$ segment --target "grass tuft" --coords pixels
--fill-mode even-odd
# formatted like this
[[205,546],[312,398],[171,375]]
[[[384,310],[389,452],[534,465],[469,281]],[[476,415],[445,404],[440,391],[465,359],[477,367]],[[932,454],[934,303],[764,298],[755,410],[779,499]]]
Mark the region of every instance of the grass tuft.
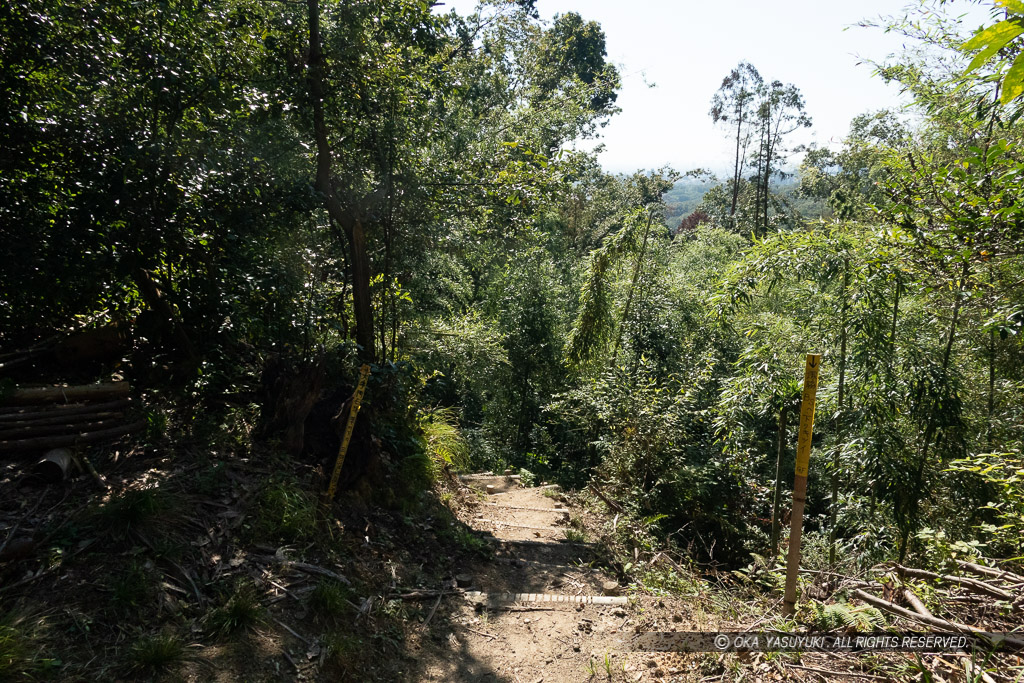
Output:
[[338,618],[348,613],[353,609],[350,603],[352,592],[348,587],[337,581],[330,579],[323,579],[309,595],[308,605],[315,618],[322,622]]
[[183,660],[185,653],[185,647],[181,639],[171,633],[152,636],[145,636],[136,641],[132,647],[130,655],[132,665],[134,669],[153,672],[164,671]]
[[427,453],[434,465],[434,469],[440,470],[446,466],[457,472],[466,471],[470,465],[470,453],[469,444],[460,430],[455,412],[449,408],[435,409],[421,416],[420,421],[427,447]]
[[295,482],[279,479],[269,483],[262,491],[256,505],[253,527],[254,534],[260,538],[272,538],[289,542],[307,540],[316,533],[316,498],[312,493],[298,486]]
[[207,626],[211,632],[221,635],[228,635],[263,624],[266,620],[266,610],[259,600],[253,585],[243,585],[237,589],[223,605],[210,612],[207,616]]

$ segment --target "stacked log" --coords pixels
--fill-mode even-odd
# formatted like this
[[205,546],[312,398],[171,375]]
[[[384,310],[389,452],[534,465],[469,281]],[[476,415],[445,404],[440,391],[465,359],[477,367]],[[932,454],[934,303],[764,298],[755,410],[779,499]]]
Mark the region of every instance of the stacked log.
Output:
[[18,389],[0,400],[0,452],[42,451],[55,448],[76,446],[110,440],[143,429],[145,420],[129,420],[130,388],[128,381],[99,384]]

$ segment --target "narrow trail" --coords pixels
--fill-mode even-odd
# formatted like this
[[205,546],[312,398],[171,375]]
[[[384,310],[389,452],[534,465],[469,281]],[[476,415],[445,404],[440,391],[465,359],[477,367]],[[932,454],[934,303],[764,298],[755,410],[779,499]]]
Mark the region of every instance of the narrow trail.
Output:
[[462,482],[483,493],[489,484],[495,489],[465,513],[463,521],[494,543],[494,559],[479,561],[461,576],[467,592],[462,602],[451,605],[450,619],[453,627],[445,642],[424,657],[425,680],[467,681],[494,681],[528,683],[601,680],[638,681],[647,678],[641,664],[629,663],[630,637],[634,633],[638,606],[630,603],[612,577],[590,565],[597,565],[597,547],[569,523],[574,513],[553,489],[523,488],[512,477],[472,475]]

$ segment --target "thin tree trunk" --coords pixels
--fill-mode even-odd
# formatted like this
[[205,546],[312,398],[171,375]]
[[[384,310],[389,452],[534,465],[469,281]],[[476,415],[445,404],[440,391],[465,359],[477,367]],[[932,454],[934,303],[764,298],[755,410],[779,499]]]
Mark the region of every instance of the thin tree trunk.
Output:
[[785,452],[785,439],[787,423],[787,406],[783,405],[780,410],[779,419],[775,487],[773,500],[771,534],[772,559],[777,556],[781,530],[780,511],[783,483],[782,463]]
[[309,29],[308,85],[312,101],[314,133],[317,148],[316,189],[324,196],[324,204],[333,223],[342,229],[349,247],[350,261],[352,268],[353,303],[355,318],[355,333],[360,359],[366,362],[373,362],[375,354],[373,315],[370,294],[370,266],[366,246],[364,227],[360,219],[344,208],[333,185],[333,159],[328,139],[324,108],[324,59],[321,46],[319,0],[307,0]]
[[729,215],[734,228],[735,222],[734,216],[738,201],[739,185],[740,177],[742,173],[741,151],[741,146],[743,115],[742,103],[737,105],[737,129],[734,171],[731,206]]
[[849,273],[849,258],[845,256],[841,296],[841,318],[839,372],[837,421],[837,447],[833,457],[832,470],[830,516],[829,526],[830,530],[829,535],[830,548],[829,553],[829,564],[835,567],[836,559],[837,514],[839,503],[839,485],[840,453],[845,441],[844,422],[845,398],[845,378],[847,347],[847,325]]
[[[964,262],[956,293],[950,326],[947,337],[940,374],[941,380],[945,382],[961,308],[962,295],[969,272],[969,263]],[[921,457],[915,483],[920,486],[927,463],[928,455],[935,430],[934,417],[930,412],[924,435]],[[908,525],[901,535],[901,539],[899,551],[899,559],[900,565],[904,563],[908,549],[910,529]],[[921,491],[915,492],[919,499]],[[930,408],[934,411],[934,405]]]
[[[991,453],[994,449],[994,428],[993,424],[994,420],[995,396],[995,367],[996,347],[995,332],[994,330],[989,333],[989,350],[988,357],[989,365],[986,431],[986,438],[987,450]],[[992,267],[990,263],[989,268],[989,274],[990,288],[993,283]],[[992,314],[992,306],[990,302],[989,309],[990,318]]]

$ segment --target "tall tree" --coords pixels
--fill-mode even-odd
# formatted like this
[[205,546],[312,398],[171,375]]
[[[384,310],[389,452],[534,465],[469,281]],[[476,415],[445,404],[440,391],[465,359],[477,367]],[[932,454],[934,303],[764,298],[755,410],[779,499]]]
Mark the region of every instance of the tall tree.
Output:
[[755,225],[763,234],[769,227],[769,211],[770,185],[772,176],[779,173],[790,152],[785,145],[785,138],[801,128],[811,127],[811,118],[806,114],[803,96],[796,86],[776,80],[762,89],[757,112],[757,123],[759,135],[759,143],[755,153],[756,176]]
[[755,67],[747,62],[742,62],[724,78],[720,87],[713,97],[710,114],[714,122],[727,125],[731,132],[730,136],[735,138],[734,168],[732,182],[732,195],[729,215],[733,222],[737,206],[744,167],[753,133],[759,94],[763,87],[763,79]]

